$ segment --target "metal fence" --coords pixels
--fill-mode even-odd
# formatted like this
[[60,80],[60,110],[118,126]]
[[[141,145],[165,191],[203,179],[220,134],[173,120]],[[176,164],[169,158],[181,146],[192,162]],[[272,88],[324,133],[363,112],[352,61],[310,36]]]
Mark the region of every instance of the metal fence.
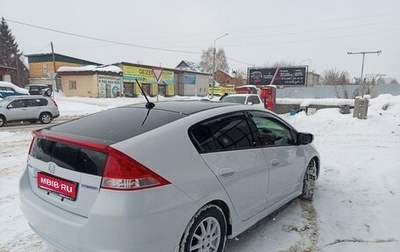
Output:
[[[286,87],[282,89],[277,88],[276,93],[277,98],[349,98],[353,98],[358,95],[359,89],[358,85],[337,86],[331,85],[316,85],[318,86],[306,87]],[[385,94],[400,95],[400,84],[378,84],[380,85],[367,86],[365,87],[366,93],[371,95],[371,97],[376,97],[381,94]]]

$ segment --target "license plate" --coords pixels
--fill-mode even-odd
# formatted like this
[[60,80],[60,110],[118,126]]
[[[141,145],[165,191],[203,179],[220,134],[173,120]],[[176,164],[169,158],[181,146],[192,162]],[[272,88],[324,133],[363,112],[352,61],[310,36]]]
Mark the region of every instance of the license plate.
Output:
[[69,199],[71,200],[75,200],[76,199],[77,191],[77,185],[76,183],[53,176],[46,173],[39,172],[37,175],[37,181],[39,188],[41,188]]

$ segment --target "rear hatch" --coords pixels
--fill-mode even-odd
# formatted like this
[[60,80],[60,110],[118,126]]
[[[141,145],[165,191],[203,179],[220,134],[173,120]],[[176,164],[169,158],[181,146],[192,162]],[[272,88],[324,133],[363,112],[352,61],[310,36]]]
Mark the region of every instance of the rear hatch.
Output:
[[87,216],[96,199],[96,197],[99,191],[103,172],[107,158],[107,153],[98,148],[96,149],[89,146],[82,146],[82,144],[63,141],[59,138],[51,138],[47,135],[43,135],[36,133],[33,140],[28,161],[28,167],[29,177],[34,193],[46,201],[82,216]]
[[[45,128],[35,132],[29,152],[27,166],[28,174],[32,191],[46,202],[68,211],[84,217],[88,216],[102,187],[108,189],[113,186],[123,186],[124,179],[108,179],[108,185],[104,186],[104,181],[106,181],[107,167],[114,166],[120,160],[130,162],[135,169],[140,171],[130,172],[137,176],[138,172],[142,176],[145,172],[151,173],[134,161],[132,157],[128,157],[112,148],[113,144],[136,136],[186,116],[185,114],[170,111],[153,109],[149,110],[139,106],[126,106],[105,111],[65,123]],[[147,177],[147,183],[159,183],[153,181],[149,182]],[[157,177],[152,173],[150,176]]]

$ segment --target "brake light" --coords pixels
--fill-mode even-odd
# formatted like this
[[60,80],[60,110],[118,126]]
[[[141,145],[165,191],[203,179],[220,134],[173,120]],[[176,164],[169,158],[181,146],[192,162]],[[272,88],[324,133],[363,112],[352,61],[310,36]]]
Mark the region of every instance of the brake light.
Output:
[[54,99],[51,99],[55,106],[58,107],[58,105]]
[[170,184],[170,182],[165,179],[154,172],[142,164],[124,154],[119,151],[109,147],[107,153],[108,151],[108,157],[104,171],[102,183],[101,187],[106,189],[121,190],[138,190],[148,188],[161,186]]

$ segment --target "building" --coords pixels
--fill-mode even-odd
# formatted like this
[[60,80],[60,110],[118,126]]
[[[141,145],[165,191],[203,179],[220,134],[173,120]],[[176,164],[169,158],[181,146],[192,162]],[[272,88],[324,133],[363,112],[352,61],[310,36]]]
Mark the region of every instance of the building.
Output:
[[215,73],[215,78],[216,82],[220,84],[220,86],[225,87],[231,87],[236,88],[234,87],[245,85],[246,83],[246,78],[243,78],[239,76],[233,76],[221,70],[217,70]]
[[94,65],[87,65],[89,66],[73,67],[67,67],[65,66],[58,68],[57,74],[60,80],[63,93],[67,96],[96,97],[97,98],[110,98],[122,96],[123,87],[122,80],[122,69],[113,65],[100,66]]
[[175,75],[176,85],[176,95],[185,96],[207,96],[209,92],[209,87],[211,75],[212,74],[204,73],[201,68],[197,63],[192,62],[183,60],[176,66],[175,71],[176,77]]
[[[128,97],[135,97],[142,93],[141,89],[142,87],[144,93],[149,96],[155,96],[159,94],[165,96],[173,96],[175,91],[174,90],[174,74],[173,69],[166,68],[147,65],[136,64],[132,63],[124,62],[113,64],[122,69],[123,73],[123,94]],[[139,87],[138,83],[141,85],[141,88]]]
[[140,84],[145,94],[151,96],[161,95],[166,97],[175,95],[188,96],[198,95],[199,96],[206,96],[208,93],[208,88],[210,75],[199,70],[201,68],[193,68],[195,63],[188,63],[187,61],[183,61],[175,68],[169,68],[147,65],[137,64],[125,62],[114,64],[122,69],[123,73],[123,92],[125,96],[131,96],[135,97],[141,94],[142,92],[138,84]]
[[106,66],[102,66],[97,63],[71,57],[59,54],[33,54],[28,56],[30,72],[30,83],[41,83],[49,85],[55,85],[56,90],[60,89],[68,96],[103,97],[114,97],[117,91],[122,95],[129,97],[135,97],[142,94],[142,89],[145,94],[149,96],[161,95],[166,97],[175,95],[188,96],[204,96],[208,95],[210,79],[210,74],[202,72],[199,66],[195,63],[187,61],[181,61],[176,68],[170,68],[124,62],[117,63],[113,64],[114,69],[110,71],[112,65]]
[[310,72],[308,72],[307,77],[307,81],[306,86],[312,86],[319,85],[320,83],[320,75],[312,71]]
[[11,75],[15,70],[16,72],[16,69],[11,67],[3,66],[0,65],[0,81],[3,81],[12,82],[11,79]]
[[76,67],[88,65],[101,65],[98,63],[84,60],[68,56],[55,53],[44,53],[40,54],[35,54],[27,55],[28,59],[29,69],[29,82],[34,84],[39,83],[50,85],[56,85],[56,89],[61,88],[61,84],[59,78],[56,79],[56,84],[53,81],[57,70],[61,67]]

